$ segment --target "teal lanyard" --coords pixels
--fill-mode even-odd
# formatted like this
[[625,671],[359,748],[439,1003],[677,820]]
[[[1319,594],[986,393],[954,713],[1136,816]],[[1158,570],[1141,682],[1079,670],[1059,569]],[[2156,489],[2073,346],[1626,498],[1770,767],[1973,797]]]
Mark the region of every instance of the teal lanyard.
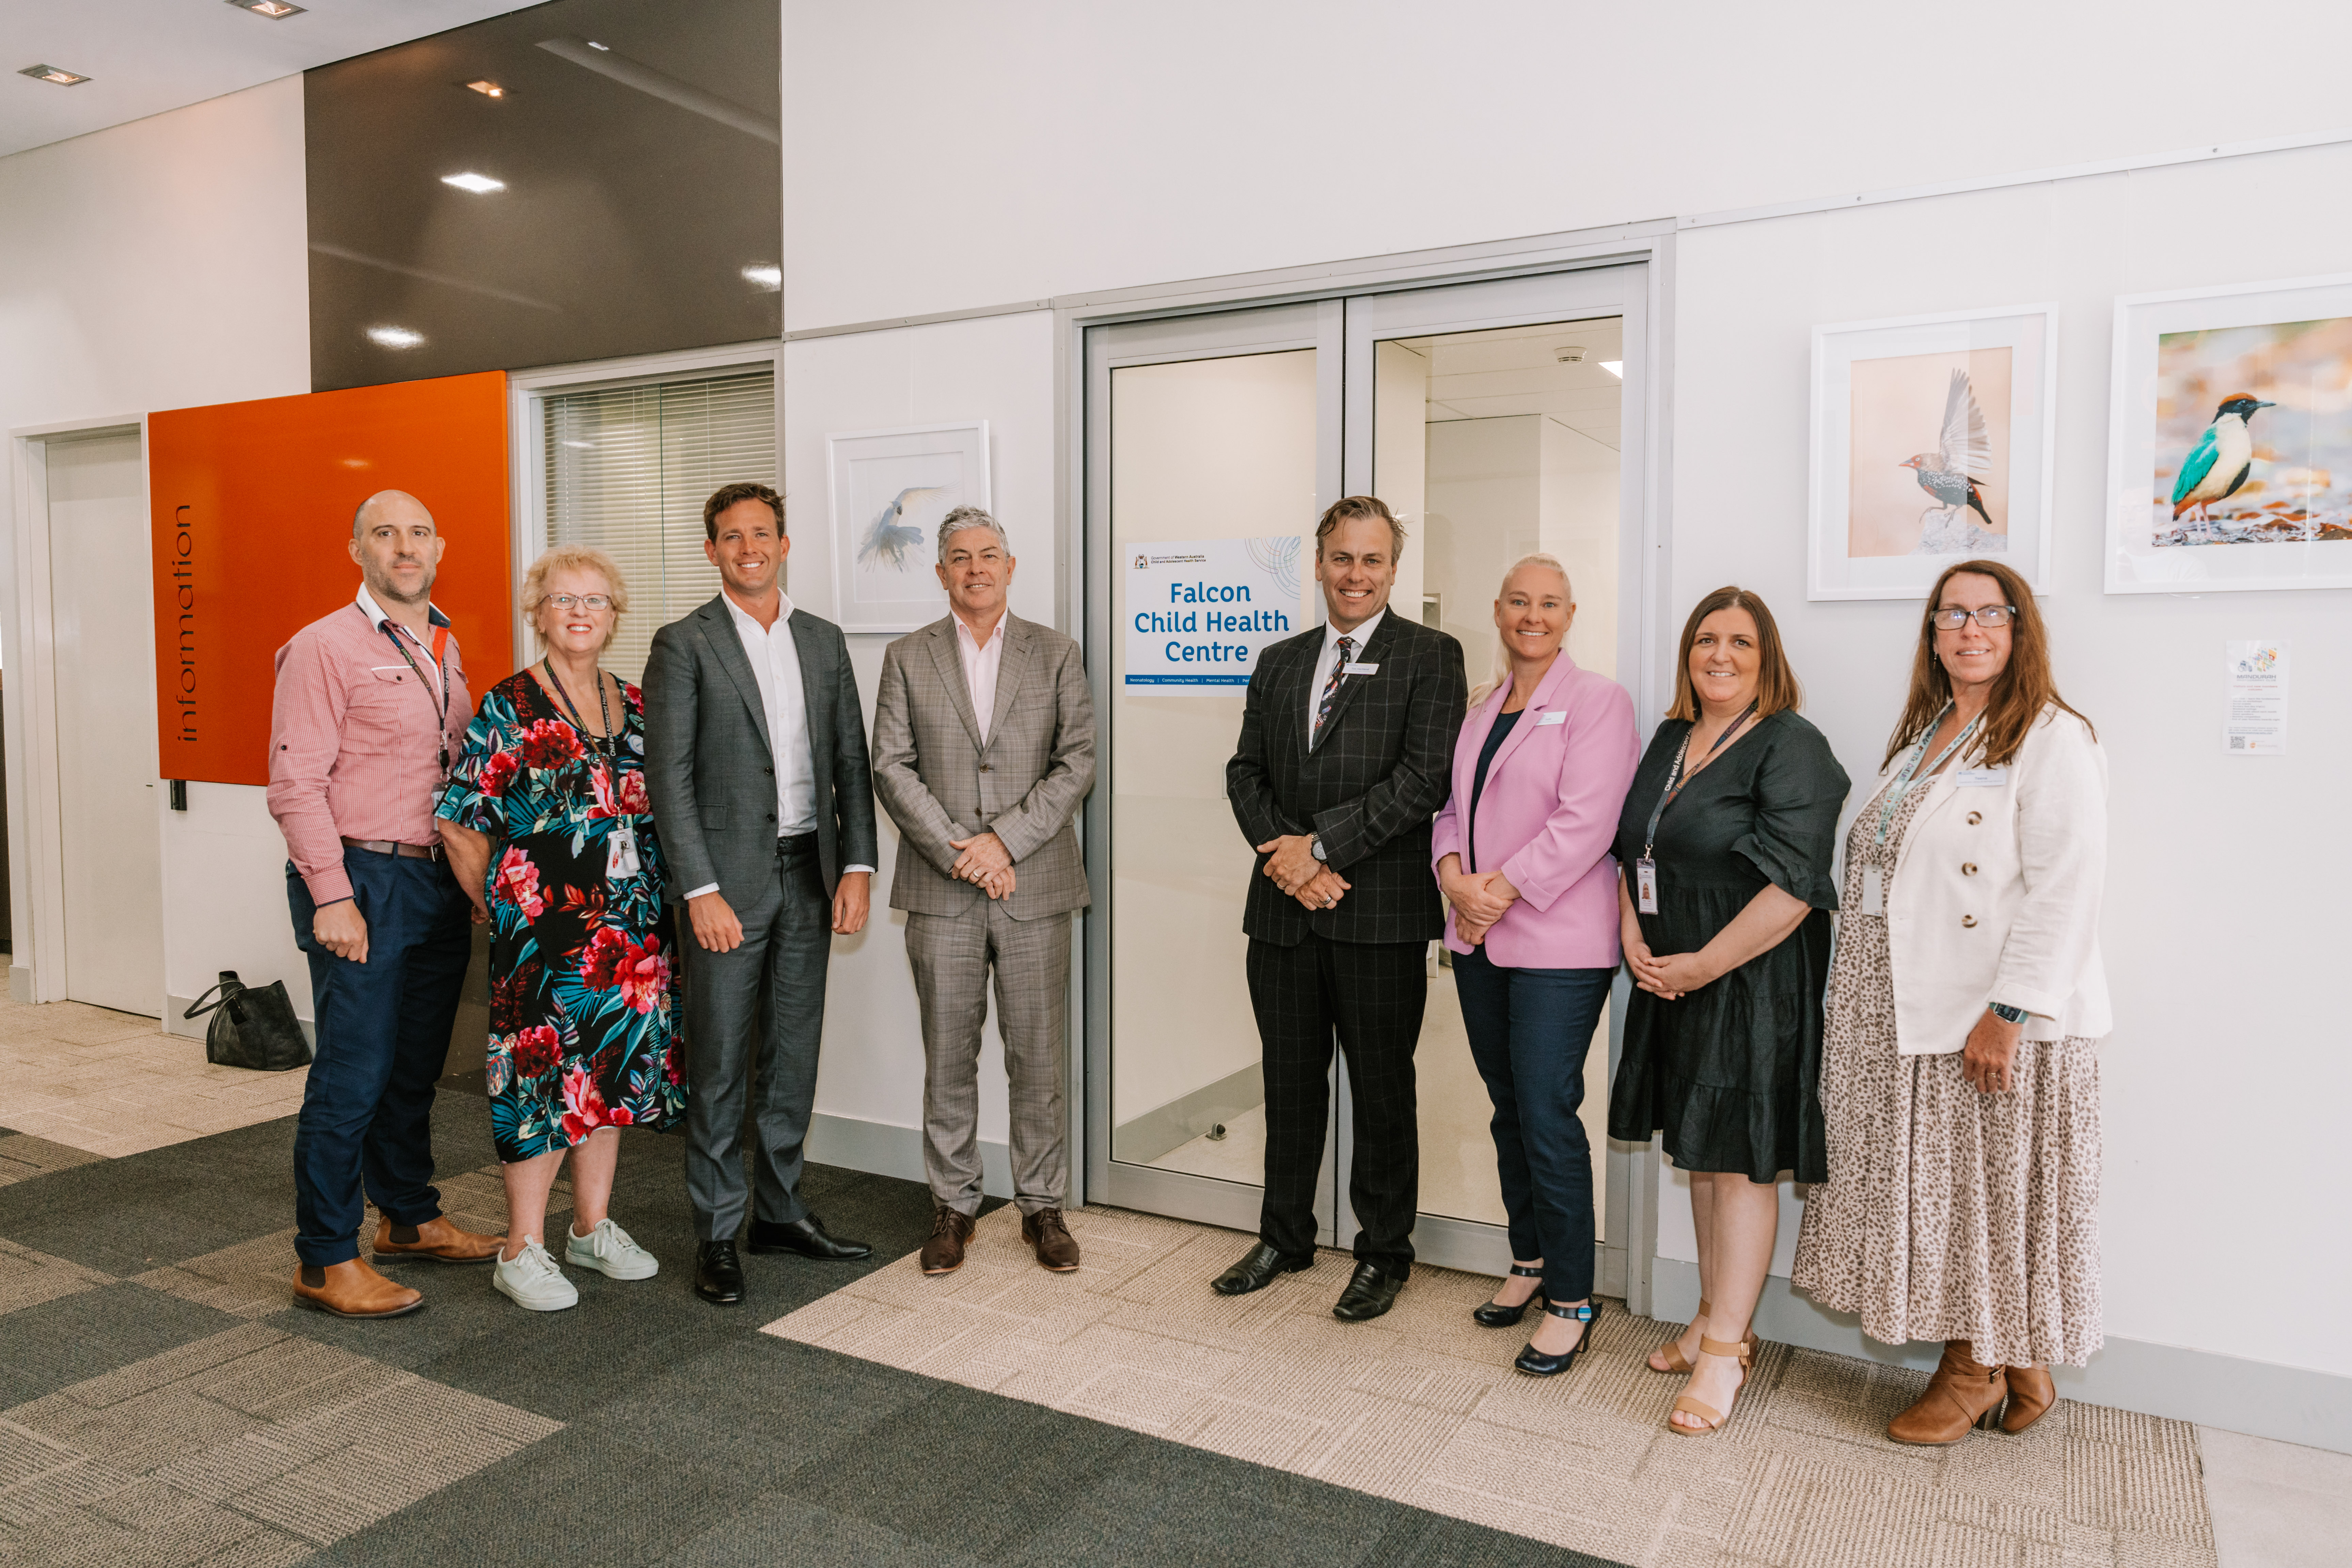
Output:
[[1937,756],[1921,776],[1917,767],[1944,713],[1951,712],[1952,705],[1948,703],[1916,742],[1906,763],[1882,797],[1874,845],[1882,848],[1886,842],[1892,819],[1917,775],[1931,779],[1959,747],[1968,740],[1982,716],[1971,720]]

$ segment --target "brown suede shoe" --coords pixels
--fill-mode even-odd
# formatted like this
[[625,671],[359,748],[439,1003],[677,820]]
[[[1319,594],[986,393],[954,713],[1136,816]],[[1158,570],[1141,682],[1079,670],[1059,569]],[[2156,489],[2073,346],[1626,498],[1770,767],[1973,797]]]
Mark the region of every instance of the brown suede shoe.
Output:
[[1024,1242],[1032,1245],[1040,1266],[1055,1272],[1076,1271],[1080,1266],[1080,1249],[1067,1229],[1062,1211],[1057,1207],[1046,1207],[1023,1217],[1022,1231]]
[[373,1254],[383,1257],[418,1257],[452,1263],[488,1262],[499,1255],[507,1242],[503,1235],[490,1236],[461,1230],[445,1216],[438,1216],[420,1226],[398,1226],[388,1219],[382,1219],[373,1243]]
[[2005,1368],[2008,1399],[2001,1419],[2002,1429],[2009,1434],[2021,1434],[2041,1418],[2056,1402],[2053,1380],[2046,1366],[2010,1366]]
[[1973,1426],[1990,1426],[2008,1392],[2003,1368],[1984,1366],[1974,1360],[1970,1341],[1955,1340],[1948,1342],[1939,1365],[1921,1400],[1889,1422],[1886,1435],[1895,1441],[1919,1446],[1948,1446],[1964,1440]]
[[963,1264],[966,1245],[974,1229],[974,1219],[944,1205],[936,1205],[932,1234],[920,1250],[919,1264],[925,1275],[940,1275],[954,1271]]
[[424,1305],[422,1293],[387,1279],[363,1260],[355,1258],[328,1267],[299,1265],[291,1288],[297,1302],[347,1318],[364,1319],[397,1317],[415,1311]]

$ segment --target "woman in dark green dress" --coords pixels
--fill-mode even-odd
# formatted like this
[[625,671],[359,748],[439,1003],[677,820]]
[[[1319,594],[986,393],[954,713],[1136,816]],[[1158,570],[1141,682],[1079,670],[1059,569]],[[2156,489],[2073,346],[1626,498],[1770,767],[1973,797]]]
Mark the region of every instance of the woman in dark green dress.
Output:
[[1696,605],[1682,634],[1675,703],[1636,770],[1615,837],[1625,959],[1635,982],[1610,1107],[1610,1136],[1644,1143],[1661,1131],[1666,1155],[1689,1176],[1703,1298],[1689,1329],[1651,1356],[1654,1371],[1691,1373],[1668,1425],[1680,1435],[1706,1434],[1723,1424],[1756,1348],[1748,1324],[1768,1270],[1777,1230],[1779,1173],[1806,1183],[1826,1181],[1826,1138],[1818,1092],[1835,890],[1832,872],[1837,822],[1850,783],[1822,734],[1795,710],[1801,696],[1768,608],[1754,594],[1726,586]]

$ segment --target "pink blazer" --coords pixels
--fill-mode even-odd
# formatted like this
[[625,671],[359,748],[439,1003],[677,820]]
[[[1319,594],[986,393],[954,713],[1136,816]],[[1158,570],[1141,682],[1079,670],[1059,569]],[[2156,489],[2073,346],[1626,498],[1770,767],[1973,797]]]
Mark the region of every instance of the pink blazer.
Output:
[[[1562,650],[1492,762],[1475,815],[1475,857],[1465,856],[1465,869],[1501,870],[1521,896],[1484,939],[1489,960],[1507,968],[1612,968],[1621,961],[1617,866],[1610,850],[1639,756],[1632,700],[1617,682],[1577,667]],[[1462,854],[1478,756],[1510,691],[1507,681],[1469,713],[1457,740],[1449,799],[1433,826],[1433,868],[1448,853]],[[1472,951],[1456,934],[1449,909],[1444,941],[1457,953]]]

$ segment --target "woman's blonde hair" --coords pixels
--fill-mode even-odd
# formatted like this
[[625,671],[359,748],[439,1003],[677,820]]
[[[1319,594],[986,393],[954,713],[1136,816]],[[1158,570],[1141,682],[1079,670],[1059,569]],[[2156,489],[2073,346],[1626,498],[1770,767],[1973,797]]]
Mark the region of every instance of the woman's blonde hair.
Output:
[[[1507,569],[1499,584],[1496,598],[1500,599],[1508,592],[1510,582],[1523,568],[1538,567],[1557,573],[1561,579],[1564,597],[1572,605],[1574,598],[1572,582],[1564,564],[1549,552],[1534,552],[1521,557]],[[1509,679],[1511,670],[1507,641],[1499,635],[1499,627],[1490,678],[1471,691],[1468,707],[1475,710]]]
[[1702,713],[1689,671],[1690,658],[1700,626],[1707,616],[1722,609],[1736,608],[1748,612],[1757,627],[1759,665],[1756,700],[1759,720],[1801,706],[1801,689],[1784,651],[1776,623],[1760,595],[1735,585],[1726,585],[1706,595],[1691,610],[1680,638],[1675,677],[1675,698],[1666,718],[1696,721]]
[[628,607],[628,585],[613,558],[607,552],[591,546],[569,543],[553,546],[541,554],[527,571],[520,592],[520,608],[535,634],[538,630],[537,617],[548,596],[546,585],[550,574],[562,571],[590,571],[604,578],[612,602],[611,623],[606,640],[608,646]]

